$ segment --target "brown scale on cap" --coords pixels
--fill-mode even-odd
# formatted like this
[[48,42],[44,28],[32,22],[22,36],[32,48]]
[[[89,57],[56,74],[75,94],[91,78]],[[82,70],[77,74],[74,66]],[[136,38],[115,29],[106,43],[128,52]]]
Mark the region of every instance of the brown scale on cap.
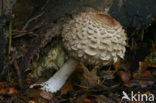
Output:
[[97,13],[97,15],[96,13],[97,19],[101,20],[104,24],[111,26],[114,26],[119,25],[119,22],[118,22],[113,18],[110,16],[105,14],[101,14]]
[[125,53],[126,39],[127,39],[126,34],[120,23],[113,18],[107,14],[105,14],[97,12],[86,12],[79,14],[76,16],[65,25],[62,33],[65,38],[63,40],[65,47],[69,53],[70,56],[75,58],[83,62],[88,64],[99,65],[107,65],[115,63],[118,59],[119,58],[123,58]]

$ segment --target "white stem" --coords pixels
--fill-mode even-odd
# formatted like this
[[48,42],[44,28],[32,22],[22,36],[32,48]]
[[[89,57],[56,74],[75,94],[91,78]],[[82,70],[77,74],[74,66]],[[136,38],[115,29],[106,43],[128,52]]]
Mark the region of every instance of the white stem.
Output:
[[77,60],[70,58],[72,59],[70,59],[61,67],[59,71],[54,74],[50,79],[42,84],[40,85],[44,86],[40,89],[47,91],[48,92],[54,93],[60,90],[61,88],[64,84],[71,74],[75,69],[79,62]]

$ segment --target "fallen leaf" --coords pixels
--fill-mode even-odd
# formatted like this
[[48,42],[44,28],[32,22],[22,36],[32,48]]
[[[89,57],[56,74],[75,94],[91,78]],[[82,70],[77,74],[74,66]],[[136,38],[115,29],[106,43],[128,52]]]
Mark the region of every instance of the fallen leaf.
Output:
[[6,90],[2,88],[0,88],[0,94],[5,94],[6,92]]
[[124,83],[128,82],[130,79],[130,74],[126,72],[121,71],[120,70],[119,75],[121,79]]
[[90,99],[86,98],[84,99],[84,103],[92,103]]
[[41,91],[40,94],[41,97],[47,100],[51,100],[54,96],[53,94],[45,91]]
[[87,94],[82,94],[84,95],[80,95],[79,97],[75,99],[73,103],[84,103],[84,99],[87,98]]
[[119,58],[118,61],[113,65],[116,72],[117,71],[118,71],[120,67],[121,63],[121,60]]
[[65,94],[70,91],[73,90],[71,83],[72,82],[72,78],[69,78],[62,88],[61,91],[61,95]]
[[31,101],[28,101],[28,103],[37,103],[33,100],[29,100]]
[[6,91],[8,95],[13,95],[18,93],[18,91],[13,87],[9,87],[11,88],[7,88]]
[[133,80],[132,80],[130,81],[129,81],[126,83],[124,83],[124,86],[128,87],[132,87],[136,85],[137,84],[133,82]]
[[139,86],[142,88],[146,88],[145,87],[153,85],[155,83],[153,78],[149,77],[143,77],[139,79],[135,79],[131,80],[124,84],[124,85],[128,87]]
[[25,90],[23,94],[26,95],[28,95],[26,96],[32,98],[39,97],[40,97],[40,94],[41,90],[37,89],[33,89],[29,88]]
[[81,84],[82,86],[91,87],[99,85],[98,84],[98,82],[100,79],[97,75],[97,69],[99,68],[96,67],[92,69],[94,70],[90,71],[87,69],[89,68],[87,68],[83,65],[82,64],[83,70],[83,74],[81,80]]
[[145,71],[141,73],[134,73],[133,76],[134,79],[139,79],[144,77],[148,77],[152,76],[151,72],[149,71]]
[[139,71],[140,73],[145,71],[147,68],[151,66],[151,64],[147,61],[143,61],[145,62],[139,62]]
[[79,64],[76,68],[76,69],[72,74],[64,85],[61,90],[61,95],[63,94],[67,94],[66,93],[73,90],[72,84],[73,78],[76,79],[81,79],[82,77],[83,67]]
[[13,87],[9,87],[11,88],[5,88],[7,89],[1,88],[0,90],[0,94],[1,94],[14,95],[18,93],[18,91]]
[[136,78],[134,79],[138,78],[137,79],[143,77],[152,76],[151,72],[147,70],[147,68],[152,67],[156,67],[156,65],[151,64],[147,61],[143,61],[145,62],[139,62],[139,68],[138,72],[133,74],[133,78]]

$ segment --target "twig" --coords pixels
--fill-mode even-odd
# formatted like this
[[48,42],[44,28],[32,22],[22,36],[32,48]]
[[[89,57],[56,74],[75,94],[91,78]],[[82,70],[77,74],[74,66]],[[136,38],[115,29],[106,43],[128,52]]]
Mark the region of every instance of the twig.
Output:
[[74,85],[77,86],[81,88],[88,89],[89,89],[89,87],[77,84]]
[[22,33],[14,35],[13,38],[17,38],[22,37],[28,34],[35,36],[37,36],[31,32],[27,32],[29,33]]
[[28,20],[26,24],[23,26],[22,30],[26,30],[26,29],[30,23],[34,20],[35,20],[44,14],[44,12],[43,12],[38,15]]
[[11,47],[12,43],[12,21],[11,19],[9,26],[9,41],[8,45],[9,43],[8,48],[8,54],[10,54]]
[[16,54],[9,62],[8,64],[4,65],[4,68],[0,75],[0,76],[4,75],[4,74],[9,66],[17,59],[21,57],[23,55]]
[[11,38],[18,38],[24,36],[28,34],[34,36],[38,36],[36,34],[31,31],[22,30],[24,31],[20,30],[13,30],[13,34],[12,35],[13,37]]
[[46,0],[46,2],[41,9],[41,10],[45,9],[45,8],[49,2],[49,0]]
[[23,86],[22,83],[22,79],[20,70],[16,60],[14,62],[14,68],[16,69],[18,77],[18,80],[20,88],[24,87]]
[[7,0],[3,0],[3,3],[10,12],[11,10],[11,8],[6,1]]
[[22,33],[27,33],[29,31],[23,30],[13,30],[13,32]]
[[30,30],[32,31],[36,30],[40,28],[44,25],[47,20],[46,18],[45,20],[44,20],[38,25],[37,25]]

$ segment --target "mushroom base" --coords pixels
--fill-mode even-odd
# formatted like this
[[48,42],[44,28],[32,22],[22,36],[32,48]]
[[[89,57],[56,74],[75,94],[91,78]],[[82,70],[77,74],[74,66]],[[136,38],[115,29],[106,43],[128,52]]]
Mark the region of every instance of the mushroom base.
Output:
[[48,92],[55,93],[60,90],[68,78],[75,69],[76,67],[79,63],[78,61],[72,58],[70,58],[60,69],[60,70],[53,75],[49,80],[41,84],[43,87],[41,89],[46,91]]

